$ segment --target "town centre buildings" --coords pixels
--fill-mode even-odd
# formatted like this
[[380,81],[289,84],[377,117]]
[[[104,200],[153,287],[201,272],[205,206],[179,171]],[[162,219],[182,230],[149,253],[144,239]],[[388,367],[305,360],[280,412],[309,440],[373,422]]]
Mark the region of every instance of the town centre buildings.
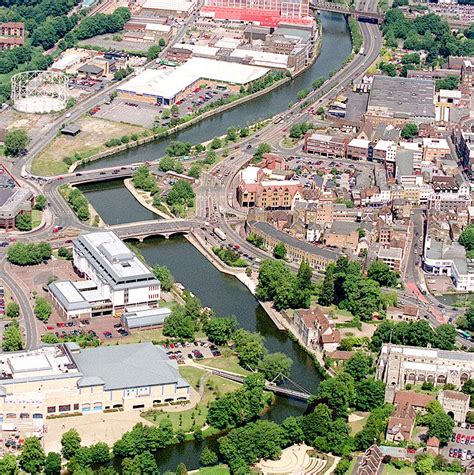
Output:
[[172,105],[196,88],[203,84],[224,85],[236,90],[262,77],[269,72],[269,68],[196,57],[189,60],[181,66],[170,69],[149,69],[144,71],[117,88],[119,96],[131,100],[146,102],[154,104]]
[[131,344],[82,349],[75,343],[66,343],[34,350],[11,353],[0,353],[0,421],[3,426],[42,426],[44,419],[48,416],[76,413],[84,414],[118,408],[126,410],[135,409],[149,409],[158,404],[189,399],[190,387],[187,381],[180,376],[176,362],[169,359],[163,349],[150,343]]

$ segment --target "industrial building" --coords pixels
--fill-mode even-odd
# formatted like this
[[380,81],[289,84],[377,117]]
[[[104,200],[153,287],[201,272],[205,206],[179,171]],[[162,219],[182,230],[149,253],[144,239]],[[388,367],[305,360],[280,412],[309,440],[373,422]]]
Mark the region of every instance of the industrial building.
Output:
[[205,0],[205,4],[201,11],[201,15],[209,16],[215,19],[244,22],[254,22],[261,26],[274,27],[278,26],[282,23],[292,23],[305,25],[309,25],[313,24],[313,20],[310,16],[309,5],[309,0]]
[[223,86],[236,90],[264,76],[269,70],[268,68],[227,62],[203,58],[193,58],[177,68],[154,70],[150,69],[144,71],[117,88],[120,97],[131,100],[146,102],[154,104],[172,105],[202,84],[210,84],[214,86]]
[[73,242],[73,264],[79,275],[87,279],[79,282],[63,281],[54,282],[48,286],[54,304],[61,316],[66,319],[86,318],[120,314],[138,307],[156,307],[160,297],[160,283],[146,265],[140,261],[132,251],[112,232],[98,232],[82,235]]
[[432,123],[436,120],[435,107],[435,81],[431,79],[424,79],[382,76],[376,75],[374,78],[369,98],[368,107],[365,116],[372,124],[388,123],[395,126],[400,126],[407,122],[424,123]]
[[180,376],[176,363],[168,358],[162,347],[147,343],[132,344],[82,349],[75,343],[71,342],[32,350],[2,354],[0,358],[0,423],[3,425],[41,428],[46,417],[65,415],[74,413],[86,415],[112,409],[130,410],[134,409],[145,410],[150,409],[156,404],[189,400],[190,387],[187,381]]

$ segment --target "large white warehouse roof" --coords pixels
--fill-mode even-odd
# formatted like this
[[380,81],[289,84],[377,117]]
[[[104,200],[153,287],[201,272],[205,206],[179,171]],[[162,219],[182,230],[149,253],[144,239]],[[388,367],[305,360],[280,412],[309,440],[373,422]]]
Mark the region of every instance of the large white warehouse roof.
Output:
[[180,92],[195,82],[200,79],[205,79],[236,84],[246,84],[263,76],[269,71],[269,69],[260,67],[240,64],[204,58],[192,58],[183,65],[174,69],[162,70],[146,70],[135,77],[118,88],[119,91],[126,92],[130,92],[135,94],[161,97],[166,98],[173,98]]

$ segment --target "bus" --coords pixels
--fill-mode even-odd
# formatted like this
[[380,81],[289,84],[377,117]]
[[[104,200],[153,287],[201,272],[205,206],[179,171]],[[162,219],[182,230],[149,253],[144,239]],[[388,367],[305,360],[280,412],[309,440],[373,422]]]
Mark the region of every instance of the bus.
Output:
[[465,339],[470,341],[472,338],[470,333],[469,332],[458,329],[456,329],[456,331],[459,335],[460,336]]
[[213,230],[214,234],[222,240],[226,240],[226,235],[220,228],[216,227]]

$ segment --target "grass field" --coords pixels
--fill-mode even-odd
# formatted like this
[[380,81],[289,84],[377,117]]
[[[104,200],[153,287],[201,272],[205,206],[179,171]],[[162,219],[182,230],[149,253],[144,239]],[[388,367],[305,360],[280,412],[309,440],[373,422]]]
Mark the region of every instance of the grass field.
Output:
[[250,371],[246,370],[239,365],[237,356],[233,355],[231,356],[225,356],[218,358],[207,358],[203,359],[198,363],[205,365],[218,369],[226,370],[232,372],[239,374],[246,375],[250,374]]
[[362,430],[367,420],[369,414],[365,414],[361,413],[360,415],[364,417],[363,418],[359,420],[351,422],[349,422],[349,425],[351,429],[351,435],[354,435]]
[[[385,464],[382,474],[383,475],[415,475],[415,470],[411,467],[405,467],[400,470],[399,470],[393,466],[388,464]],[[453,472],[439,471],[437,472],[432,472],[433,475],[448,475]]]
[[75,137],[64,136],[59,134],[34,160],[32,164],[32,172],[37,175],[52,176],[68,172],[68,165],[63,162],[63,159],[77,154],[82,158],[87,158],[106,149],[104,143],[113,138],[119,139],[123,136],[143,132],[143,128],[122,123],[114,122],[85,115],[75,123],[81,128],[81,132]]
[[194,427],[203,427],[206,423],[208,409],[207,405],[222,394],[231,392],[242,386],[237,383],[226,380],[214,375],[210,375],[203,370],[189,366],[182,366],[179,369],[182,376],[192,385],[194,389],[198,390],[201,378],[205,376],[205,389],[201,400],[197,406],[192,409],[178,412],[164,412],[159,409],[143,413],[142,417],[153,423],[157,424],[164,419],[168,419],[172,422],[174,430],[183,430],[186,432],[192,432]]
[[208,467],[201,467],[197,473],[200,475],[228,475],[231,473],[226,465],[216,465],[218,466]]

